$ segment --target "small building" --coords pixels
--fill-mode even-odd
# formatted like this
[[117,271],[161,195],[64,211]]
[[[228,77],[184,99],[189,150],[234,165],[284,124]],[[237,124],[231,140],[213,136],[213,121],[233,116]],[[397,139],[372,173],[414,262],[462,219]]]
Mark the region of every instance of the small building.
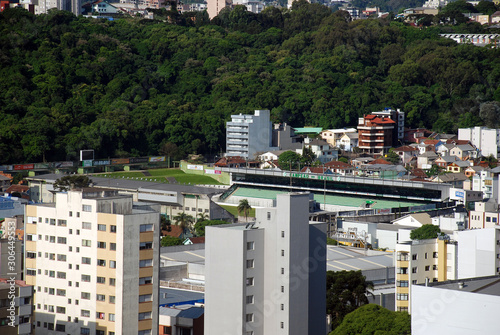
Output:
[[337,141],[339,149],[352,152],[355,147],[358,147],[359,139],[358,141],[359,136],[357,132],[355,133],[346,133]]
[[432,224],[432,220],[430,215],[427,213],[413,213],[391,221],[394,224],[406,226],[411,227],[420,227],[423,225],[428,224]]
[[168,307],[159,307],[159,335],[178,335],[176,334],[185,335],[204,335],[204,308],[190,305],[180,305],[182,306]]
[[458,188],[463,188],[463,185],[464,181],[468,179],[463,173],[444,173],[446,174],[441,174],[437,176],[432,179],[432,182],[443,183],[448,183],[452,185],[453,187]]
[[455,173],[461,173],[465,171],[465,169],[466,169],[471,166],[472,163],[468,161],[456,161],[447,165],[446,169],[448,172]]
[[350,165],[346,163],[339,161],[334,160],[323,164],[334,173],[342,175],[349,175],[353,173],[353,167]]
[[[33,304],[33,286],[28,285],[23,281],[19,280],[11,281],[6,278],[0,278],[0,334],[5,335],[15,335],[20,334],[24,335],[33,334],[32,330]],[[11,302],[14,303],[14,319],[12,320],[7,317],[12,315],[9,309],[11,306]],[[11,294],[16,297],[11,298]]]
[[[357,130],[354,128],[343,128],[339,129],[333,129],[323,130],[320,134],[321,138],[327,142],[332,148],[336,147],[340,147],[340,143],[338,143],[345,135],[350,134],[357,134]],[[348,149],[343,149],[346,150]]]

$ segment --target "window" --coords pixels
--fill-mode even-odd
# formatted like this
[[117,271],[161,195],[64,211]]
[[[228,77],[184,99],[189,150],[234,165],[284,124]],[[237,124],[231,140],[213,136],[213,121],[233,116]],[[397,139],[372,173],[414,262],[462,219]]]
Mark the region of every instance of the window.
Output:
[[249,304],[253,304],[254,302],[254,297],[253,295],[250,295],[246,296],[246,303]]
[[72,269],[72,264],[68,264],[68,268],[71,269]]
[[400,267],[402,268],[398,268],[398,272],[396,273],[403,274],[408,274],[408,268],[404,267]]
[[92,206],[90,205],[82,205],[82,211],[87,212],[91,212],[92,210]]
[[31,259],[35,259],[36,257],[36,252],[27,251],[26,253],[26,257]]
[[72,252],[72,246],[69,246],[69,252]]
[[72,217],[73,214],[72,211],[69,211],[69,217]]
[[91,278],[91,276],[89,275],[82,274],[81,277],[81,281],[84,282],[90,282]]
[[152,318],[151,313],[152,312],[145,312],[143,313],[139,313],[138,318],[139,320],[143,320],[150,319]]
[[271,218],[271,212],[267,212],[267,220],[270,220]]
[[47,329],[50,330],[54,330],[54,323],[48,323]]
[[426,266],[425,267],[425,271],[429,271],[430,270],[430,266],[428,265]]
[[254,243],[252,240],[251,242],[247,242],[247,250],[254,250]]
[[56,241],[55,236],[50,236],[49,239],[50,244],[51,243],[55,243],[55,239]]
[[90,240],[82,239],[82,246],[87,247],[91,247],[91,242]]
[[50,295],[54,295],[55,293],[55,289],[53,288],[48,288],[48,294]]
[[438,270],[438,266],[437,265],[433,265],[433,270]]
[[425,253],[424,257],[425,255],[425,259],[427,259],[427,253]]
[[109,321],[113,321],[114,323],[115,319],[115,314],[110,313],[108,314],[109,320]]
[[285,272],[284,268],[281,268],[281,274],[283,275]]
[[88,292],[81,292],[81,299],[90,300],[91,294]]
[[280,322],[280,328],[283,329],[284,327],[284,322]]
[[285,253],[284,250],[281,250],[281,256],[285,257],[283,256],[285,256],[284,253]]
[[249,286],[253,286],[254,284],[254,278],[252,277],[248,278],[246,280],[246,285]]
[[139,280],[139,285],[143,285],[152,284],[152,277],[140,277]]
[[105,249],[106,247],[106,242],[97,242],[97,248]]
[[285,232],[283,231],[281,231],[281,237],[284,238],[285,236]]
[[397,287],[408,287],[409,282],[407,281],[397,281]]
[[433,258],[438,258],[438,252],[433,252]]
[[281,304],[280,307],[280,308],[283,312],[284,308],[284,304]]
[[48,305],[48,312],[50,312],[54,313],[55,310],[53,305]]
[[66,308],[61,306],[57,306],[56,309],[56,313],[58,313],[65,314],[66,312]]
[[153,225],[151,224],[141,224],[140,227],[140,232],[154,231],[153,230]]
[[148,302],[152,301],[152,296],[151,294],[148,294],[144,295],[140,295],[139,297],[139,301],[140,303],[144,302]]
[[153,242],[141,242],[140,245],[140,250],[151,249],[153,248]]
[[67,226],[67,220],[58,219],[57,221],[57,225],[60,226]]
[[110,250],[115,251],[116,251],[116,243],[110,243]]
[[166,335],[172,335],[172,327],[168,326],[163,326],[163,333]]
[[101,312],[96,312],[96,318],[99,319],[103,319],[104,321],[105,317],[105,313]]
[[49,277],[54,278],[55,278],[55,271],[51,270],[49,272]]
[[417,260],[417,254],[412,254],[412,260],[415,260],[413,261]]
[[63,332],[65,332],[65,325],[61,324],[56,324],[56,331]]
[[66,259],[66,255],[60,254],[57,255],[57,260],[60,261],[64,261],[65,263]]
[[97,283],[101,284],[105,284],[105,277],[102,277],[98,276],[97,279]]
[[112,286],[116,286],[116,279],[114,278],[109,278],[109,285]]
[[66,290],[64,289],[57,289],[56,292],[57,295],[60,296],[66,296]]
[[88,328],[83,328],[83,326],[80,330],[80,335],[90,335],[90,329]]
[[406,293],[397,293],[397,300],[408,300],[408,294]]
[[87,257],[82,257],[82,262],[80,263],[85,264],[91,264],[91,258]]
[[36,269],[26,269],[26,274],[29,276],[36,276]]
[[152,265],[152,259],[148,259],[150,260],[140,260],[139,265],[140,268],[145,267],[151,267]]
[[112,260],[110,260],[109,263],[109,267],[112,268],[116,268],[116,261]]
[[413,274],[417,273],[417,267],[413,267],[412,269],[412,273],[415,273]]
[[109,296],[109,303],[111,304],[115,304],[115,300],[116,300],[115,296]]
[[142,330],[138,332],[138,335],[151,335],[151,329],[147,329],[149,330]]
[[281,292],[284,293],[284,286],[281,286]]
[[104,224],[98,224],[98,230],[101,231],[106,231],[106,225]]
[[52,218],[50,220],[50,225],[55,225],[56,224],[56,220]]
[[97,265],[100,266],[106,266],[106,260],[98,259],[97,261]]
[[110,225],[110,232],[112,233],[116,233],[116,225]]
[[254,314],[252,313],[248,313],[250,314],[246,314],[246,322],[253,322],[254,320]]
[[51,260],[55,260],[55,254],[54,253],[50,253],[49,255],[49,259]]
[[92,224],[89,222],[82,222],[82,229],[91,229]]
[[254,260],[252,259],[248,259],[246,262],[246,267],[249,268],[254,268]]
[[105,301],[105,295],[101,294],[97,294],[96,296],[96,300],[99,301]]

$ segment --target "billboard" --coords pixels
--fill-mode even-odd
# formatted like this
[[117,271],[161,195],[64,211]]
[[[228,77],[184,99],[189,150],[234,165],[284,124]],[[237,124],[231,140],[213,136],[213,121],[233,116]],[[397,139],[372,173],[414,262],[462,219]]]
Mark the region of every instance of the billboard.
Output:
[[164,162],[166,161],[166,157],[164,156],[158,156],[154,157],[150,157],[149,159],[149,162]]
[[136,163],[145,163],[149,162],[149,157],[138,157],[134,158],[130,158],[129,161],[131,164]]
[[14,170],[29,170],[34,169],[34,164],[16,164],[18,165],[14,165]]
[[93,160],[94,158],[94,150],[80,150],[80,161]]
[[195,170],[202,171],[204,170],[204,166],[202,165],[194,165],[188,164],[187,167],[187,169],[191,170]]
[[129,159],[127,158],[118,158],[114,159],[111,159],[111,164],[115,165],[120,164],[129,164]]

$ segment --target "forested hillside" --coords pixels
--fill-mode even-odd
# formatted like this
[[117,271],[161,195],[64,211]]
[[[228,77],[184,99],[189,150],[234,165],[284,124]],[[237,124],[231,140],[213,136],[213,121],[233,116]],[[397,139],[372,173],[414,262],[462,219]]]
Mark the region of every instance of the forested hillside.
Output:
[[483,103],[500,99],[500,50],[461,45],[438,37],[439,29],[462,31],[483,29],[475,25],[463,24],[459,27],[418,29],[388,20],[362,20],[351,22],[346,12],[331,12],[320,4],[295,3],[292,12],[269,8],[259,15],[248,13],[241,7],[224,11],[210,23],[203,14],[196,14],[196,22],[188,16],[170,15],[170,22],[135,19],[94,20],[56,11],[46,15],[34,16],[22,10],[7,10],[0,15],[0,151],[1,163],[75,159],[79,149],[94,148],[98,158],[158,154],[161,145],[169,142],[178,146],[182,153],[216,154],[225,147],[225,123],[233,113],[250,113],[255,109],[271,109],[274,122],[287,122],[293,126],[343,127],[356,125],[358,116],[389,106],[406,111],[408,127],[424,126],[442,131],[454,131],[457,127],[481,124],[480,106],[485,106],[483,113],[496,122],[497,105]]

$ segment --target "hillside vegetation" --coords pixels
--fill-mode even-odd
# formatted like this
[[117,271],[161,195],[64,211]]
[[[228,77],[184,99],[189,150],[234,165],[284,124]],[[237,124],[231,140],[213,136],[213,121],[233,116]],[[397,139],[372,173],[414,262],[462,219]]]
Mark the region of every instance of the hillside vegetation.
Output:
[[327,7],[302,1],[295,3],[292,11],[269,8],[259,15],[249,13],[241,6],[223,12],[211,22],[201,13],[183,16],[167,13],[164,21],[132,19],[98,20],[76,17],[69,12],[53,11],[46,15],[35,16],[18,9],[4,11],[0,16],[0,155],[3,163],[47,161],[75,159],[80,149],[95,148],[97,158],[157,155],[163,146],[162,154],[181,156],[188,153],[214,154],[225,148],[225,123],[234,113],[250,113],[255,109],[271,109],[273,122],[287,122],[293,126],[309,125],[328,128],[354,126],[359,116],[385,107],[402,108],[407,114],[407,127],[423,126],[442,131],[454,131],[457,127],[478,125],[487,120],[498,122],[500,91],[500,50],[455,44],[452,40],[439,38],[440,31],[483,31],[477,24],[464,24],[454,27],[414,28],[392,20],[372,19],[352,22],[345,11],[331,12]]

